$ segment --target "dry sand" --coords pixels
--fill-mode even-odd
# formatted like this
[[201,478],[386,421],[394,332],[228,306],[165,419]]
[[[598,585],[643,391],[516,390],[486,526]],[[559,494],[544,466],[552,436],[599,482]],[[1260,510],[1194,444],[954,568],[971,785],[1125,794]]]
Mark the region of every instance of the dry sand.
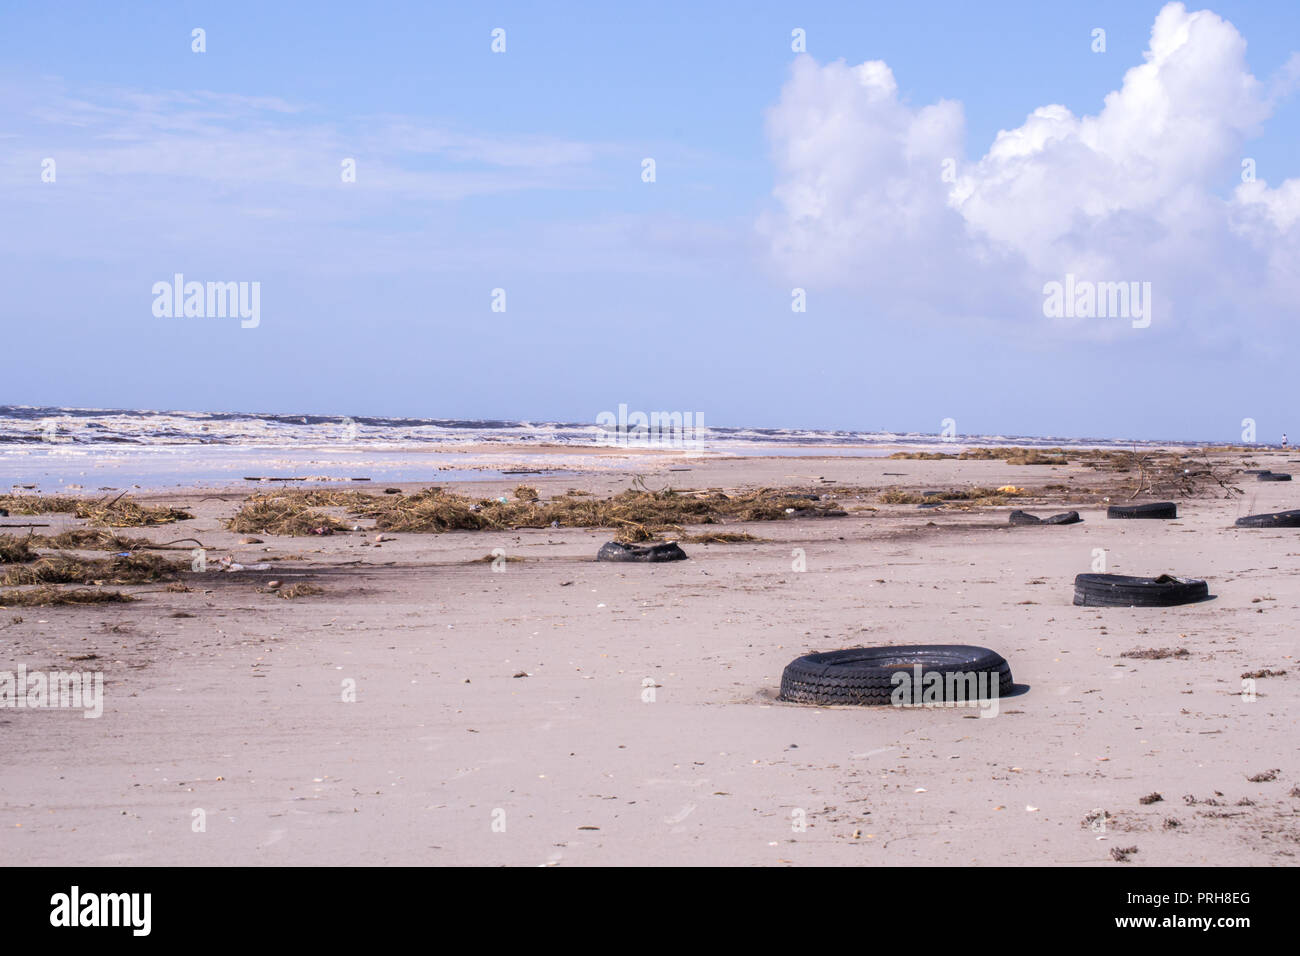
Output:
[[[1238,515],[1300,507],[1300,483],[1257,483],[1244,477],[1245,498],[1181,500],[1178,521],[1107,521],[1103,504],[1080,505],[1083,525],[1009,529],[1004,508],[970,512],[846,500],[849,517],[746,524],[762,542],[684,546],[691,560],[660,565],[595,564],[593,554],[610,533],[572,529],[401,535],[375,548],[373,532],[240,544],[219,525],[244,494],[170,493],[157,499],[191,506],[195,520],[145,531],[159,542],[190,535],[244,563],[275,559],[272,572],[186,574],[189,594],[141,585],[135,605],[0,610],[1,668],[104,669],[105,714],[91,721],[74,711],[0,710],[6,757],[0,781],[0,852],[9,864],[503,864],[507,865],[1292,864],[1300,847],[1300,783],[1295,730],[1300,670],[1295,658],[1300,532],[1233,529]],[[1005,655],[1021,688],[991,720],[965,710],[805,707],[774,700],[783,665],[807,651],[899,643],[974,643]],[[1093,479],[1074,465],[1053,469],[991,462],[813,458],[650,460],[652,486],[866,485],[923,488]],[[1215,600],[1169,610],[1072,607],[1072,576],[1091,569],[1095,548],[1107,549],[1110,572],[1206,577]],[[628,487],[631,471],[520,479],[548,494],[574,486],[605,494]],[[270,579],[316,582],[326,593],[287,601],[256,589]],[[1243,701],[1241,674],[1263,668],[1290,673],[1259,680],[1257,700]],[[1189,656],[1158,660],[1120,658],[1124,650],[1186,647]],[[497,547],[516,558],[501,574],[474,562]],[[1097,809],[1113,815],[1104,834],[1082,824]],[[516,481],[455,487],[504,494]],[[1259,456],[1258,466],[1286,470],[1286,455]],[[1118,846],[1138,846],[1129,864],[1110,859]],[[804,549],[807,571],[792,571],[795,549]],[[356,702],[343,701],[345,681],[355,681]],[[1247,778],[1280,769],[1269,783]]]

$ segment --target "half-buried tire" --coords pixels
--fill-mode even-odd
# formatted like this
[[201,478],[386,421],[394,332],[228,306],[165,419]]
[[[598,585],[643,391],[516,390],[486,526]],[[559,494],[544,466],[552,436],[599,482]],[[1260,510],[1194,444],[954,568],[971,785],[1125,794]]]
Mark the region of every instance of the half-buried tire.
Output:
[[1257,473],[1257,481],[1266,482],[1292,481],[1292,476],[1287,473],[1279,473],[1268,471]]
[[1204,580],[1178,578],[1165,574],[1155,578],[1108,574],[1087,573],[1076,575],[1073,605],[1083,606],[1142,607],[1167,607],[1197,602],[1208,598],[1208,586]]
[[1172,519],[1177,517],[1177,509],[1174,502],[1152,502],[1135,505],[1116,505],[1108,507],[1107,517],[1115,519]]
[[1014,510],[1008,516],[1010,525],[1061,525],[1079,523],[1083,520],[1076,511],[1070,511],[1053,515],[1047,518],[1041,518],[1022,510]]
[[608,542],[599,549],[596,561],[623,562],[659,562],[683,560],[688,557],[676,542],[659,543],[646,546],[630,545],[617,542]]
[[1044,524],[1068,524],[1079,523],[1083,520],[1077,511],[1070,511],[1057,514],[1044,519]]
[[1291,528],[1300,527],[1300,509],[1280,512],[1244,516],[1236,520],[1235,525],[1239,527],[1266,528]]
[[865,647],[801,656],[790,663],[783,672],[779,700],[797,703],[855,705],[887,705],[895,702],[895,690],[899,691],[901,703],[962,702],[1006,696],[1014,687],[1009,665],[999,654],[986,648],[963,645],[906,645],[893,647]]

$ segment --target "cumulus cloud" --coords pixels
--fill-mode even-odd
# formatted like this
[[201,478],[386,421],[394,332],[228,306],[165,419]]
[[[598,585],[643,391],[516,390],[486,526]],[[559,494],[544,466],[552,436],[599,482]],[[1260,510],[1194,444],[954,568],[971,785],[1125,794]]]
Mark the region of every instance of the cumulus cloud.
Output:
[[769,114],[768,130],[774,144],[778,181],[775,193],[784,214],[764,220],[763,229],[771,236],[776,254],[811,280],[850,274],[898,275],[901,269],[912,275],[917,271],[909,267],[914,247],[940,243],[960,229],[961,218],[950,209],[938,174],[943,159],[958,155],[964,132],[964,117],[959,103],[945,101],[913,111],[900,102],[893,72],[879,60],[848,68],[842,61],[820,67],[807,56],[799,57],[779,103]]
[[1295,59],[1267,85],[1254,78],[1245,62],[1246,42],[1233,25],[1209,10],[1190,12],[1180,3],[1170,3],[1156,15],[1144,61],[1129,70],[1095,115],[1077,116],[1059,103],[1038,107],[1017,128],[1000,132],[983,157],[964,162],[962,107],[952,100],[914,109],[901,99],[893,73],[884,62],[820,64],[801,56],[767,122],[777,171],[776,209],[759,224],[778,261],[793,278],[865,290],[907,308],[963,319],[1007,318],[1042,325],[1042,285],[1069,273],[1096,281],[1151,281],[1157,302],[1155,328],[1192,330],[1203,343],[1222,340],[1227,310],[1261,313],[1295,300],[1295,254],[1300,246],[1300,178],[1271,189],[1265,181],[1241,182],[1241,163],[1247,141],[1262,130],[1280,96],[1294,86]]

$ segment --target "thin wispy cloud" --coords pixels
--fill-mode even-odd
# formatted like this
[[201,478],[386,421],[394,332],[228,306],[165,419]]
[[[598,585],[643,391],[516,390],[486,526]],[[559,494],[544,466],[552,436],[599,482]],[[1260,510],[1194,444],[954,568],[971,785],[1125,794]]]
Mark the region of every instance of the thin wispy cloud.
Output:
[[[528,134],[516,136],[465,132],[412,117],[381,115],[325,119],[319,109],[269,96],[243,96],[225,93],[107,89],[70,95],[57,92],[16,111],[11,104],[28,99],[12,89],[5,98],[11,105],[11,125],[27,121],[31,129],[25,138],[60,161],[61,181],[70,186],[95,180],[96,189],[112,193],[115,179],[140,175],[155,180],[191,180],[196,184],[329,189],[337,195],[342,160],[353,159],[357,165],[356,190],[434,202],[527,190],[581,190],[596,187],[606,175],[598,164],[620,155],[632,155],[628,147]],[[27,184],[31,177],[30,159],[18,150],[0,169],[11,185]]]

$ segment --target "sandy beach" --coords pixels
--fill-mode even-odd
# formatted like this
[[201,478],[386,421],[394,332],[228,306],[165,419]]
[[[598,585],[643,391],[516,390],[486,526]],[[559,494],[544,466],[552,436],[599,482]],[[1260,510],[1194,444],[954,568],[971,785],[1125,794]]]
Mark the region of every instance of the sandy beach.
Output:
[[[1289,469],[1286,453],[1216,456],[1236,487],[1179,500],[1176,521],[1108,521],[1096,472],[1078,463],[1048,467],[996,461],[823,457],[643,458],[618,469],[456,484],[457,493],[497,498],[526,481],[545,498],[575,488],[608,497],[641,477],[650,488],[797,488],[833,498],[847,514],[726,525],[758,541],[683,544],[688,561],[650,565],[595,563],[609,529],[561,528],[378,534],[367,519],[333,536],[271,536],[249,545],[222,524],[257,487],[135,493],[137,501],[186,507],[195,518],[129,533],[204,544],[207,570],[181,574],[187,592],[152,584],[126,587],[135,604],[0,609],[5,668],[103,670],[103,717],[86,720],[77,710],[0,710],[8,758],[0,782],[0,851],[11,864],[727,865],[1291,865],[1300,846],[1300,781],[1293,716],[1300,701],[1294,622],[1300,599],[1297,531],[1233,528],[1237,516],[1297,507],[1293,483],[1256,482],[1239,468]],[[775,699],[784,665],[810,651],[917,642],[992,647],[1009,661],[1017,687],[990,720],[969,709],[802,706]],[[1101,548],[1112,573],[1204,577],[1214,599],[1172,609],[1073,607],[1073,575],[1091,570]],[[1026,489],[1008,505],[928,508],[880,502],[881,491],[1008,486]],[[1012,506],[1044,514],[1077,507],[1081,525],[1008,527]],[[314,583],[322,592],[285,601],[267,583]],[[1,523],[50,522],[50,533],[85,523],[62,513]],[[1287,672],[1258,679],[1255,699],[1243,698],[1244,673]],[[218,571],[222,558],[268,570]],[[1159,659],[1120,655],[1154,648],[1177,652]],[[1107,478],[1117,504],[1129,478]],[[1136,847],[1121,864],[1110,851]]]

